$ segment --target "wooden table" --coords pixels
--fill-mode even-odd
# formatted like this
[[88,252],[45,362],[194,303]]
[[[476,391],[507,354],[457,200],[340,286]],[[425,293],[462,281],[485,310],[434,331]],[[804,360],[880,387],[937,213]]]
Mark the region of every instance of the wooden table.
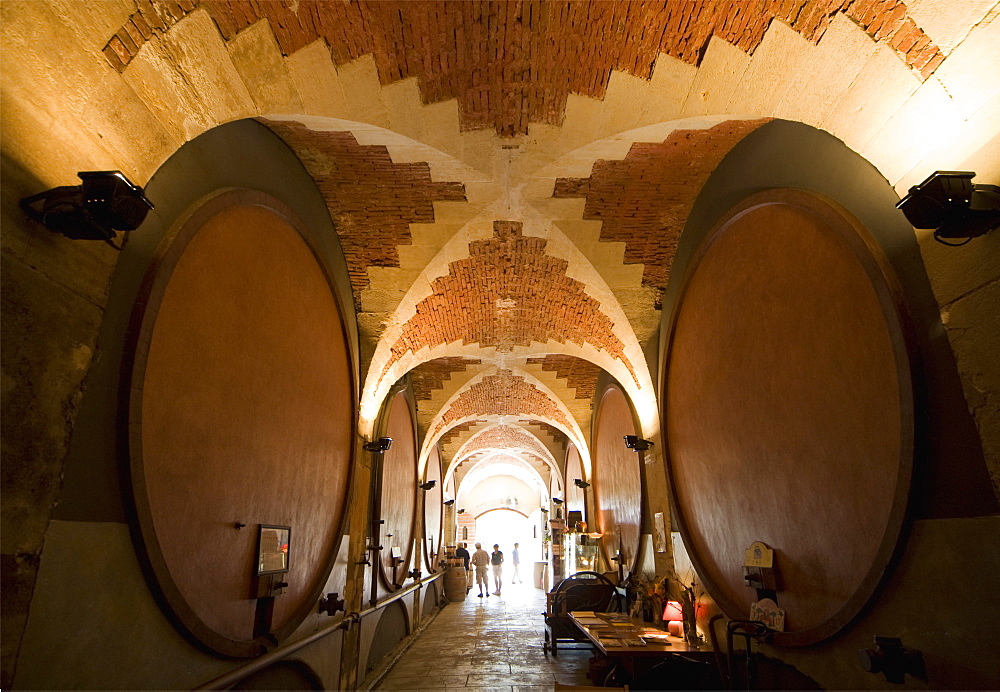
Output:
[[[704,665],[713,661],[714,651],[709,645],[692,646],[682,638],[670,635],[661,630],[667,637],[667,643],[655,643],[649,642],[642,646],[612,646],[607,643],[612,637],[602,637],[601,632],[610,630],[625,634],[627,638],[639,638],[642,630],[660,629],[638,619],[625,619],[621,613],[595,613],[575,611],[569,613],[570,619],[584,634],[598,651],[607,657],[613,664],[607,678],[615,674],[625,673],[628,679],[632,679],[655,666],[670,660],[680,663],[686,660]],[[622,623],[619,627],[610,623],[616,620]],[[603,624],[595,624],[593,620],[601,620]]]

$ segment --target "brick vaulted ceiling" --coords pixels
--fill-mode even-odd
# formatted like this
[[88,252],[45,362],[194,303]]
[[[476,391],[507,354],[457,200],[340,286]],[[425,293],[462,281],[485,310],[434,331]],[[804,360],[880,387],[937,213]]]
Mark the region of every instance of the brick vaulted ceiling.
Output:
[[906,2],[887,0],[478,1],[136,0],[135,9],[100,48],[107,63],[122,75],[147,68],[143,56],[162,47],[183,63],[182,38],[215,32],[256,104],[258,117],[296,152],[326,200],[344,252],[361,333],[363,381],[361,433],[369,434],[389,388],[404,377],[411,384],[426,448],[440,443],[450,469],[504,449],[537,469],[561,460],[567,440],[576,444],[588,469],[591,408],[603,372],[619,382],[632,397],[643,434],[654,435],[656,402],[645,350],[656,339],[663,293],[687,215],[712,170],[741,139],[775,115],[756,103],[720,100],[727,87],[701,84],[696,75],[705,61],[722,75],[761,51],[777,63],[758,68],[767,91],[794,102],[795,74],[781,74],[783,54],[821,48],[827,34],[865,54],[888,54],[918,83],[927,79],[947,57],[914,19]]
[[944,59],[942,53],[907,14],[906,4],[897,0],[719,0],[560,2],[537,0],[484,2],[440,0],[434,2],[381,0],[366,2],[219,0],[183,0],[156,2],[139,0],[137,12],[108,42],[104,54],[115,67],[124,69],[148,36],[200,6],[206,8],[226,40],[260,19],[268,19],[282,53],[289,55],[318,39],[326,40],[335,64],[343,64],[366,54],[374,55],[380,81],[385,84],[415,76],[425,103],[458,99],[463,127],[470,129],[493,127],[499,135],[527,134],[529,123],[560,123],[569,93],[603,98],[612,69],[649,79],[659,53],[693,64],[700,60],[710,37],[716,36],[749,53],[760,44],[772,20],[780,20],[811,41],[818,41],[835,15],[842,12],[877,39],[891,44],[911,66],[928,74]]

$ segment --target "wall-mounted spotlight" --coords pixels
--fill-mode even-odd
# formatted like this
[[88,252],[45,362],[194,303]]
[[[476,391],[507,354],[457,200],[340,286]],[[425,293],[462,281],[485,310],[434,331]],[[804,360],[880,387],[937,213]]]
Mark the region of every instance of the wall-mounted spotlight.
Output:
[[119,171],[86,171],[77,173],[82,182],[79,186],[60,186],[22,199],[19,204],[25,213],[51,230],[72,239],[85,239],[102,240],[110,243],[118,231],[132,231],[140,226],[148,212],[155,207],[145,196],[142,188],[133,184]]
[[549,511],[547,508],[542,507],[540,510],[541,512],[546,514],[550,512]]
[[461,508],[457,510],[458,515],[459,514],[464,514],[466,510],[463,508]]
[[552,502],[558,505],[564,504],[562,503],[565,501],[557,497],[552,497]]
[[637,452],[642,451],[647,451],[653,444],[652,442],[645,440],[633,435],[624,435],[625,446],[629,449]]
[[446,506],[451,506],[455,503],[455,499],[450,499],[442,503]]
[[[976,185],[971,182],[976,173],[969,171],[936,171],[920,184],[910,188],[907,195],[896,204],[913,227],[921,229],[933,229],[935,239],[944,244],[954,246],[964,245],[972,239],[1000,227],[1000,187],[993,185]],[[959,243],[949,243],[946,239],[965,239]]]
[[575,486],[584,489],[588,488],[591,484],[582,480],[578,478],[574,480]]
[[437,480],[429,480],[419,485],[420,489],[425,490],[423,491],[428,491],[435,487]]
[[390,449],[393,439],[389,437],[382,437],[375,440],[365,443],[364,448],[366,451],[378,453],[382,453]]

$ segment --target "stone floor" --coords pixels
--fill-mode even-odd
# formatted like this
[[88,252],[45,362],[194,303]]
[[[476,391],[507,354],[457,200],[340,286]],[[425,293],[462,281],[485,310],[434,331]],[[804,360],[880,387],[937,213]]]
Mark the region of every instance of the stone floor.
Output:
[[501,596],[478,598],[474,588],[465,602],[454,602],[445,607],[425,631],[403,655],[375,689],[394,690],[430,690],[455,689],[496,690],[502,692],[540,691],[553,690],[556,683],[583,686],[592,684],[585,675],[592,652],[588,649],[560,650],[558,658],[544,654],[542,647],[544,627],[542,613],[545,608],[544,592],[528,584],[506,585]]

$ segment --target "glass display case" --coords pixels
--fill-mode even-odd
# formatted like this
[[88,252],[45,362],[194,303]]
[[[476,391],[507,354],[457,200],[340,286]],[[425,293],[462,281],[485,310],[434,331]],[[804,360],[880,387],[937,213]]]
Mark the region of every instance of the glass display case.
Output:
[[568,533],[564,535],[565,557],[567,574],[572,574],[582,571],[600,571],[599,554],[597,540],[584,533]]

